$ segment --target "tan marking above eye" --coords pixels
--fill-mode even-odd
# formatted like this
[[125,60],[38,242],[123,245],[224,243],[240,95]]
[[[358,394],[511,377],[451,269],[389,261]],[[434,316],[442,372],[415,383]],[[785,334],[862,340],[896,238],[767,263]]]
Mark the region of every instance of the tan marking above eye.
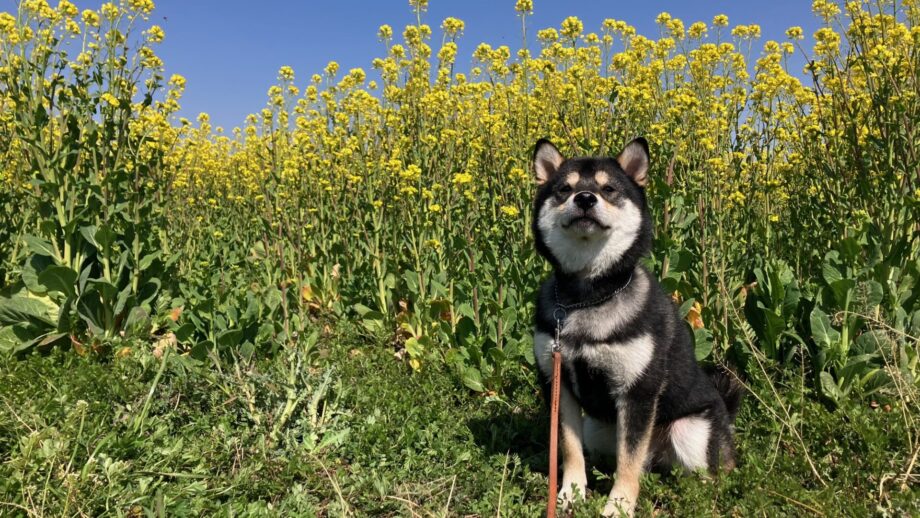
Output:
[[574,188],[575,186],[578,182],[580,178],[580,175],[576,172],[570,172],[566,177],[566,183],[567,183]]
[[610,178],[608,173],[604,171],[597,171],[594,176],[596,182],[600,185],[605,185],[609,182]]

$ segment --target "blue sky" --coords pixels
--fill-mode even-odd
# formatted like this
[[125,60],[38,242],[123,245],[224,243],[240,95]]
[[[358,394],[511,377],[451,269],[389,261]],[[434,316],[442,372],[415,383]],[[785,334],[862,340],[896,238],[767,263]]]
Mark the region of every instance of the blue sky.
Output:
[[[241,124],[246,115],[259,110],[265,105],[267,88],[274,83],[279,66],[292,65],[297,75],[297,83],[302,87],[313,73],[321,72],[329,60],[336,60],[344,71],[357,66],[371,73],[370,61],[385,52],[375,33],[381,24],[390,24],[398,36],[405,25],[415,21],[408,0],[341,0],[337,1],[229,0],[157,0],[152,22],[164,27],[167,37],[158,52],[166,63],[167,73],[181,73],[188,81],[181,115],[193,119],[200,112],[209,112],[213,123],[229,129]],[[625,20],[647,36],[658,35],[653,19],[664,10],[684,20],[686,26],[699,19],[709,24],[715,14],[727,14],[731,25],[757,23],[762,27],[762,42],[771,39],[783,40],[786,27],[800,24],[808,37],[817,27],[810,0],[739,1],[735,0],[676,1],[641,1],[535,0],[535,13],[529,19],[529,32],[532,37],[538,28],[557,27],[566,16],[578,16],[585,24],[586,32],[598,31],[604,18]],[[481,42],[518,48],[520,43],[520,23],[514,10],[515,0],[431,0],[423,21],[432,26],[435,32],[432,44],[436,53],[440,40],[439,24],[450,15],[466,22],[464,36],[459,40],[458,69],[468,69],[472,50]],[[72,0],[80,8],[98,8],[100,1]],[[14,10],[17,0],[0,0],[0,10]],[[531,50],[539,48],[531,42]]]

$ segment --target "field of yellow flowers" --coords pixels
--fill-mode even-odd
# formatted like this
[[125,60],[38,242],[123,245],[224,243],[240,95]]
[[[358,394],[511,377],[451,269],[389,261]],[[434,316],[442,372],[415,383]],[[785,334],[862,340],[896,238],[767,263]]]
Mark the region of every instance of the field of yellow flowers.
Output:
[[[653,156],[649,196],[657,231],[651,264],[692,328],[699,360],[730,363],[742,373],[782,434],[800,438],[800,414],[777,393],[797,375],[805,398],[820,409],[881,401],[899,415],[907,438],[890,477],[908,487],[917,479],[920,299],[920,1],[813,1],[813,11],[824,23],[812,36],[790,26],[783,41],[761,41],[758,25],[732,25],[724,14],[688,25],[664,12],[657,17],[658,34],[642,35],[623,20],[606,19],[600,27],[587,27],[575,16],[536,32],[538,48],[476,47],[468,74],[454,71],[465,22],[450,17],[434,28],[423,21],[428,0],[410,0],[419,21],[400,32],[384,24],[377,34],[388,50],[367,69],[341,70],[335,61],[307,79],[282,66],[262,108],[230,131],[212,126],[206,113],[192,121],[177,117],[186,81],[181,75],[165,77],[157,49],[165,30],[151,23],[152,0],[122,0],[84,11],[68,1],[21,0],[16,12],[0,13],[0,360],[12,364],[67,349],[95,363],[141,356],[160,366],[152,385],[158,385],[170,355],[227,369],[261,359],[298,357],[292,364],[305,369],[325,357],[324,344],[344,326],[356,341],[385,350],[409,378],[427,379],[436,371],[450,386],[491,399],[513,399],[530,373],[532,295],[546,267],[535,254],[530,234],[531,148],[539,137],[550,137],[567,155],[612,154],[634,135],[647,136]],[[271,440],[277,441],[302,404],[290,391],[272,422]],[[517,0],[515,7],[526,37],[533,1]],[[143,432],[151,409],[149,396],[132,422]],[[294,387],[301,382],[293,367],[279,375]],[[805,57],[805,70],[789,70],[794,53]],[[817,484],[826,478],[810,463]]]

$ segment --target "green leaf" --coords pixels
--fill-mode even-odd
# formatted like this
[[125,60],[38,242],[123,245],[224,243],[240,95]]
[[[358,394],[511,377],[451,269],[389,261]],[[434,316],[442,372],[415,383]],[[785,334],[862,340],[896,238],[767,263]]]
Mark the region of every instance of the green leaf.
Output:
[[850,292],[854,289],[856,284],[854,280],[850,279],[840,279],[830,284],[830,287],[834,295],[835,300],[840,307],[847,307],[850,297]]
[[870,279],[867,283],[867,297],[866,302],[869,307],[875,307],[881,304],[884,298],[884,287],[878,282]]
[[216,338],[217,345],[222,348],[234,348],[238,346],[243,335],[242,330],[238,329],[230,329],[222,332]]
[[911,333],[915,338],[920,336],[920,310],[918,310],[913,313],[911,320]]
[[810,324],[812,333],[812,337],[817,344],[825,348],[832,348],[840,339],[840,333],[832,327],[829,317],[819,308],[815,307],[811,313],[810,318]]
[[79,231],[80,233],[88,243],[92,244],[95,248],[99,249],[101,248],[99,244],[95,239],[95,235],[97,231],[97,227],[91,225],[81,227]]
[[844,278],[838,269],[833,266],[830,262],[826,260],[822,265],[822,275],[826,283],[830,285]]
[[406,350],[410,356],[414,358],[418,357],[423,354],[424,349],[421,343],[415,337],[411,337],[406,340],[405,344]]
[[0,298],[0,325],[7,325],[26,324],[41,329],[54,329],[57,317],[58,306],[52,301],[46,297],[39,297],[31,295],[15,295],[8,298]]
[[840,402],[844,397],[844,395],[830,373],[822,371],[819,375],[821,390],[824,395],[835,402]]
[[882,330],[871,330],[858,335],[854,342],[855,350],[861,353],[874,353],[880,349],[884,351],[889,350],[891,342],[886,332]]
[[694,340],[695,356],[698,361],[705,359],[710,355],[713,349],[712,333],[707,328],[699,328],[694,330]]
[[32,254],[23,266],[21,274],[23,283],[29,291],[35,294],[42,295],[46,294],[46,288],[38,281],[38,273],[43,271],[54,264],[50,257]]
[[255,348],[251,341],[245,341],[240,348],[239,352],[242,358],[248,361],[251,359],[255,351]]
[[689,298],[681,304],[681,305],[678,309],[678,314],[682,317],[680,318],[685,318],[693,306],[694,302],[696,302],[695,298]]
[[50,241],[33,235],[25,235],[21,238],[26,244],[31,253],[39,255],[51,257],[59,260],[53,246]]
[[485,388],[482,383],[482,376],[479,370],[473,367],[466,367],[463,372],[462,379],[463,384],[475,392],[484,392]]
[[75,294],[75,286],[78,276],[77,272],[70,268],[65,266],[52,265],[47,268],[38,275],[37,279],[39,284],[43,286],[47,292],[58,292],[63,294],[68,297],[73,297]]
[[193,347],[190,352],[190,356],[195,359],[200,360],[206,359],[210,350],[214,348],[214,344],[208,340],[200,342]]
[[187,342],[192,336],[195,330],[194,324],[187,322],[178,328],[174,331],[175,337],[176,335],[177,342],[181,344]]
[[145,255],[140,261],[138,267],[140,271],[144,271],[148,269],[154,261],[160,257],[160,252],[158,251]]

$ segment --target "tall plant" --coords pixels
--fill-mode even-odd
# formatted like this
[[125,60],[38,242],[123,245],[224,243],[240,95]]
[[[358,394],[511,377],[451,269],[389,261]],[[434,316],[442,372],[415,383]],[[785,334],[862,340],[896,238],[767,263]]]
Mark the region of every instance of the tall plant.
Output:
[[164,156],[176,134],[165,118],[177,108],[178,88],[159,101],[155,97],[164,86],[163,65],[151,47],[163,39],[163,30],[156,25],[140,31],[154,5],[148,0],[104,4],[99,11],[82,11],[66,0],[53,9],[43,0],[22,1],[16,17],[5,13],[0,21],[0,89],[11,108],[12,123],[9,138],[19,153],[16,168],[9,173],[28,185],[24,208],[33,214],[20,236],[25,259],[0,301],[0,346],[22,351],[72,340],[74,344],[93,343],[147,330],[152,307],[160,291],[164,261],[158,236],[165,220],[157,190]]

